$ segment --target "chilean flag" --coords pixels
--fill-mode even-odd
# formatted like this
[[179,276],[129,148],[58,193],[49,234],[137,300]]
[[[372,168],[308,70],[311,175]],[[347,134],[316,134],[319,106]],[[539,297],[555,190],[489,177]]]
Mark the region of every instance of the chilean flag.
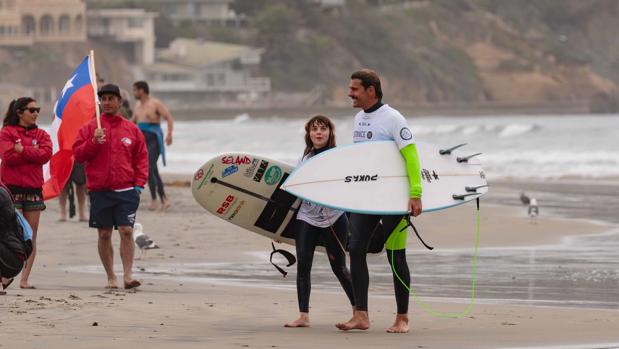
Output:
[[72,76],[66,83],[61,92],[61,96],[54,106],[54,119],[49,131],[53,145],[53,154],[51,160],[44,166],[44,175],[45,181],[43,187],[44,200],[52,199],[60,194],[69,178],[71,173],[74,161],[72,147],[81,127],[95,116],[96,98],[94,80],[94,69],[90,55],[86,56],[82,63],[77,67]]

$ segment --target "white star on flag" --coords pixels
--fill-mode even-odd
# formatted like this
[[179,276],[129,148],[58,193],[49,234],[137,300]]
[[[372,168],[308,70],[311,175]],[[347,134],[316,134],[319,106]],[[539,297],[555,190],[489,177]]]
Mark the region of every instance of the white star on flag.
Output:
[[62,90],[62,96],[61,98],[65,95],[66,91],[70,89],[70,88],[74,86],[72,82],[76,78],[77,74],[75,74],[75,75],[71,77],[72,78],[68,80]]

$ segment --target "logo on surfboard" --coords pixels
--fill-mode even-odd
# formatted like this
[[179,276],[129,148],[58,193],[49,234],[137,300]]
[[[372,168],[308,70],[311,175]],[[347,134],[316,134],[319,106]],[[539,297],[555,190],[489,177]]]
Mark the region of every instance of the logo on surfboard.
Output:
[[278,183],[281,178],[282,174],[282,170],[279,166],[273,165],[266,172],[264,178],[265,183],[269,185],[273,185],[277,183]]
[[360,182],[377,181],[378,179],[378,174],[374,174],[376,175],[353,175],[345,176],[344,181],[344,182],[348,183],[351,182]]

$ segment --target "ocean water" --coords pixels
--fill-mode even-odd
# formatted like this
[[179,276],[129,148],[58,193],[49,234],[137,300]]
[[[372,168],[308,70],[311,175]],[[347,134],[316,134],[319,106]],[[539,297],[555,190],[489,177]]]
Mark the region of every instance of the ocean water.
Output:
[[[521,207],[518,196],[521,190],[539,199],[542,216],[559,216],[619,223],[619,190],[615,181],[619,176],[619,115],[606,116],[580,115],[575,116],[416,117],[407,119],[416,139],[447,147],[468,142],[464,150],[471,153],[482,152],[480,158],[490,182],[496,181],[497,185],[482,202]],[[550,306],[619,309],[619,230],[615,229],[599,235],[567,238],[554,245],[480,249],[478,259],[476,303],[520,304]],[[253,118],[247,114],[228,120],[180,121],[175,123],[174,143],[167,151],[168,165],[161,172],[191,174],[206,161],[220,153],[238,151],[258,154],[294,164],[303,150],[304,120],[285,118]],[[452,311],[459,311],[470,301],[473,243],[471,239],[471,248],[408,253],[415,292],[424,300],[438,299],[455,303]],[[292,275],[284,279],[268,264],[268,249],[254,252],[256,262],[246,263],[233,262],[185,264],[151,264],[137,275],[146,278],[161,278],[208,283],[222,283],[243,286],[294,289],[295,267],[288,268]],[[393,290],[391,273],[385,255],[369,257],[372,295],[391,297]],[[312,274],[316,290],[344,294],[321,253],[316,259]],[[352,143],[352,117],[335,119],[339,145]],[[81,271],[102,273],[100,265],[80,267]],[[582,183],[607,183],[590,187]],[[416,239],[411,238],[408,244],[417,244]],[[482,239],[487,232],[482,224]]]
[[[594,179],[619,177],[619,115],[601,116],[588,115],[560,116],[495,116],[473,117],[423,117],[407,118],[416,140],[428,142],[447,147],[468,142],[463,151],[472,154],[478,152],[484,153],[479,157],[490,180],[499,179],[548,179],[587,178]],[[221,153],[235,151],[258,154],[294,164],[304,149],[304,119],[277,118],[254,118],[245,114],[229,120],[181,121],[175,123],[174,144],[167,149],[168,166],[162,169],[162,173],[183,173],[190,174],[211,158]],[[351,117],[335,118],[337,139],[339,145],[352,144],[352,109]]]

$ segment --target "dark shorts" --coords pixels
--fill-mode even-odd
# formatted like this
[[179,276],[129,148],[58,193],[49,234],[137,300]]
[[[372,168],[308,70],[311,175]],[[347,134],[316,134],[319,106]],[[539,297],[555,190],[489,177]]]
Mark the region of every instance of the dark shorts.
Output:
[[70,177],[70,181],[78,185],[85,185],[86,183],[86,178],[84,165],[80,163],[76,162],[74,162],[74,163]]
[[30,211],[42,211],[46,209],[46,206],[43,199],[42,189],[35,189],[16,187],[18,186],[7,185],[11,192],[14,198],[14,205],[16,209],[21,210],[25,212]]
[[139,193],[134,189],[120,192],[111,191],[93,192],[89,192],[90,202],[90,217],[89,226],[93,228],[116,228],[124,226],[128,226],[133,227],[135,222],[136,214],[139,205],[140,199]]

